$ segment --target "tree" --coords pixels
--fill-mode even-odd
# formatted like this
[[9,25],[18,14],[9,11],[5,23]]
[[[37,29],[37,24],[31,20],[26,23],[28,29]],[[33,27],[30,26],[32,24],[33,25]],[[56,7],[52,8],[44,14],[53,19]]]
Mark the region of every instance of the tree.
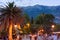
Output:
[[43,14],[45,13],[41,14],[36,18],[37,20],[36,19],[36,24],[40,24],[41,28],[42,26],[45,31],[46,32],[51,31],[51,26],[54,22],[55,17],[51,14]]
[[35,18],[34,20],[33,15],[30,20],[30,26],[29,30],[30,28],[30,33],[32,33],[33,34],[38,32],[38,29],[39,25],[35,24]]
[[0,33],[0,35],[3,39],[4,37],[4,40],[6,40],[7,32],[4,30],[3,29]]
[[54,30],[54,31],[58,32],[56,31],[60,31],[60,24],[56,24]]
[[31,24],[34,24],[34,19],[35,18],[31,17]]
[[26,23],[30,22],[30,18],[28,14],[26,13],[24,13],[25,23]]
[[23,34],[28,34],[29,32],[30,22],[30,18],[28,14],[26,13],[24,13],[24,25],[23,30]]
[[15,4],[14,6],[14,2],[9,3],[11,2],[9,2],[4,8],[1,8],[1,11],[0,20],[2,24],[2,26],[4,29],[4,30],[8,31],[8,34],[9,38],[8,36],[9,40],[12,40],[12,28],[14,28],[14,25],[17,25],[19,29],[20,27],[20,23],[24,22],[23,21],[22,22],[23,18],[22,14],[23,16],[22,11],[23,10],[19,9]]

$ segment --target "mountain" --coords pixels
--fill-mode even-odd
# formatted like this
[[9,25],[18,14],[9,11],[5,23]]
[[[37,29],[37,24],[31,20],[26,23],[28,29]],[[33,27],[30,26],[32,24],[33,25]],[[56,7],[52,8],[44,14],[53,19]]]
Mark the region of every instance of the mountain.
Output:
[[22,8],[25,14],[26,12],[30,17],[34,17],[34,18],[38,15],[42,13],[46,13],[51,14],[55,16],[55,21],[56,23],[60,23],[60,6],[47,6],[39,5],[36,5],[32,6],[22,7]]
[[[41,14],[41,13],[45,13],[54,15],[55,17],[55,22],[60,24],[60,6],[49,6],[39,5],[35,5],[33,6],[21,7],[24,13],[27,13],[30,17],[37,18],[35,17]],[[0,13],[1,11],[2,9],[0,7]],[[0,15],[1,15],[2,14],[0,14]]]

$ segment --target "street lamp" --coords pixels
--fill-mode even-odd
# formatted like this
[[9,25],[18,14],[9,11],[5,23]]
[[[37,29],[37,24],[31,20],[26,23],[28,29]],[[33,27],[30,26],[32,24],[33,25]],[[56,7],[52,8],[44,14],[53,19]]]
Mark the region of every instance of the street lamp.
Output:
[[56,26],[52,25],[52,29],[53,28]]
[[29,23],[26,24],[29,28],[30,24]]
[[17,25],[14,25],[17,35],[17,39],[15,40],[19,40],[19,32],[17,28]]
[[17,28],[17,25],[14,25],[15,28]]
[[52,28],[51,27],[52,31],[54,31],[54,27],[56,26],[53,25],[51,26]]

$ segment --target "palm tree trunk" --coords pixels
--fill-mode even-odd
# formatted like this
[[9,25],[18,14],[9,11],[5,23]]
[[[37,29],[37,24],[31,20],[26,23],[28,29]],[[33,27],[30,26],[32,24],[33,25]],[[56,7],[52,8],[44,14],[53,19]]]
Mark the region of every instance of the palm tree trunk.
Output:
[[12,35],[12,27],[13,25],[11,20],[10,19],[9,28],[9,33],[8,38],[9,40],[13,40]]

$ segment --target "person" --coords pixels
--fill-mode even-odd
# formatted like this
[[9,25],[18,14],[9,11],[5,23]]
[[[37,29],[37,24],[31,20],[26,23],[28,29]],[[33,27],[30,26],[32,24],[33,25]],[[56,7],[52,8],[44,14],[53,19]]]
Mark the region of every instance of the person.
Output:
[[43,35],[40,34],[37,36],[37,40],[43,40]]
[[58,40],[60,40],[60,34],[58,34]]
[[53,40],[52,37],[52,35],[50,34],[48,34],[47,40]]
[[29,37],[30,36],[25,34],[22,38],[22,40],[30,40]]
[[3,39],[6,40],[6,37],[4,35]]
[[37,40],[37,35],[32,33],[33,34],[28,35],[30,36],[30,40]]
[[42,39],[47,40],[47,35],[48,37],[47,33],[44,33],[43,36],[44,38]]
[[17,35],[17,39],[15,40],[19,40],[19,37],[21,36]]
[[52,36],[53,40],[57,40],[57,36],[55,32]]

